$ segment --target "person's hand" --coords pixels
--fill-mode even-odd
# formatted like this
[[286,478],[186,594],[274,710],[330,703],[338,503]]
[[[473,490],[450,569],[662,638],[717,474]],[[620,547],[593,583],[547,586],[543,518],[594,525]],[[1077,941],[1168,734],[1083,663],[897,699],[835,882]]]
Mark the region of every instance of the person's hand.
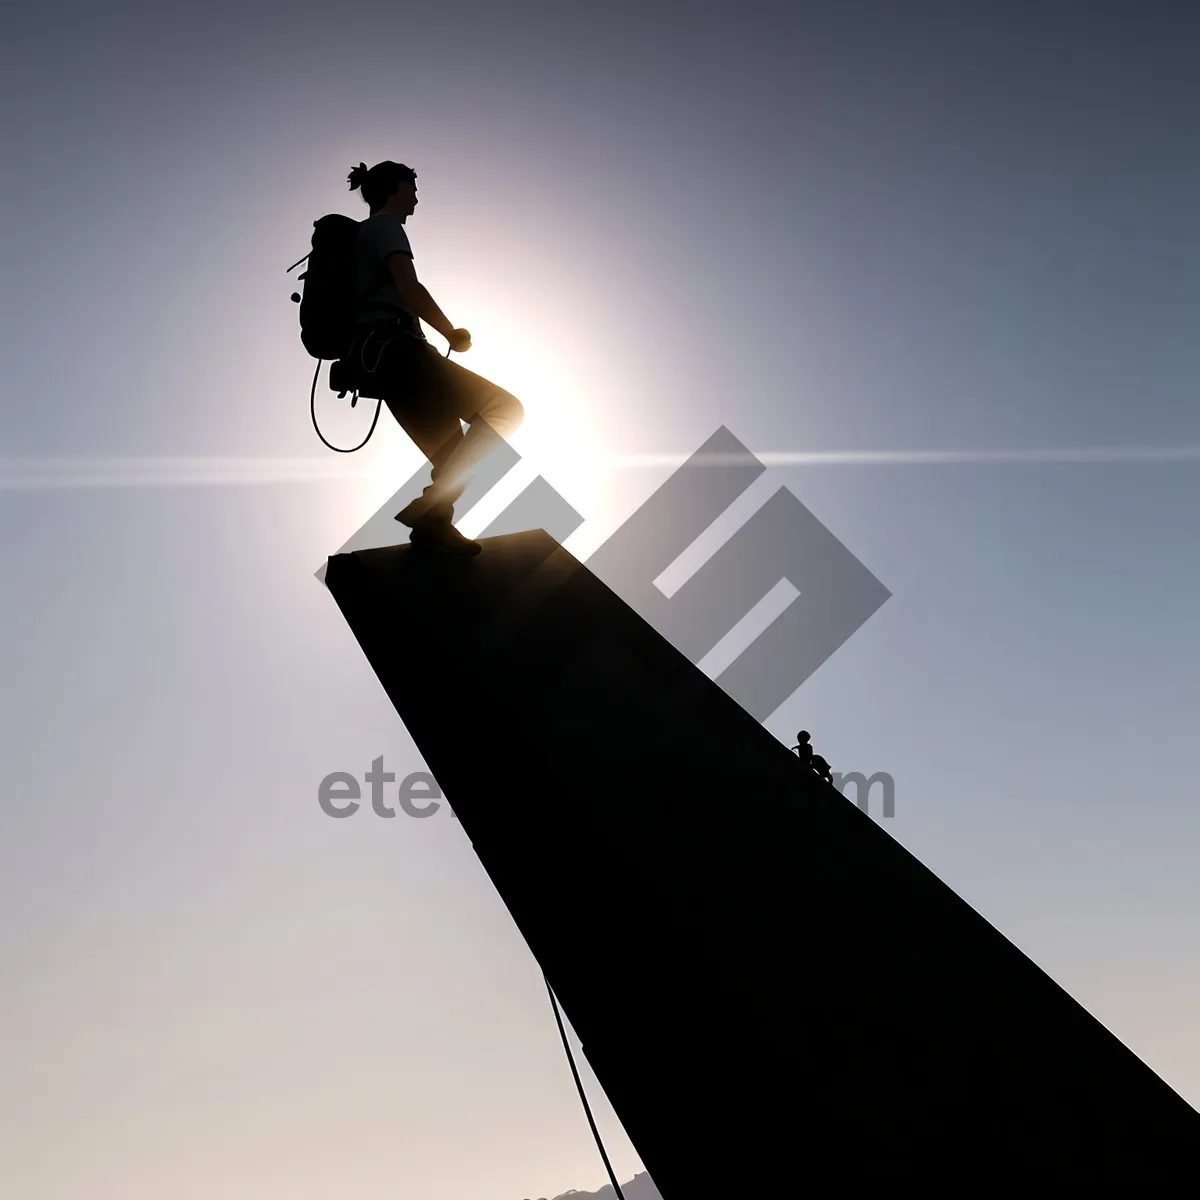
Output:
[[451,350],[455,352],[463,352],[471,348],[471,338],[469,333],[466,329],[456,328],[452,332],[452,336],[448,339]]

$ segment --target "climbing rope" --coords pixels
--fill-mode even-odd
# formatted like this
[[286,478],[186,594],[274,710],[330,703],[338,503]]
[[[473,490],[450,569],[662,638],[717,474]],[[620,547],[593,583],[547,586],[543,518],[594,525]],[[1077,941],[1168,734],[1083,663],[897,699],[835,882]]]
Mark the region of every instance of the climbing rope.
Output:
[[[377,401],[377,407],[370,427],[362,442],[351,448],[342,448],[332,445],[322,434],[317,422],[315,408],[315,392],[322,361],[318,360],[310,394],[310,412],[314,429],[322,442],[326,447],[339,453],[354,453],[365,446],[374,432],[381,410],[382,401]],[[352,408],[357,402],[357,388],[352,403]]]
[[[310,414],[314,429],[322,443],[328,448],[339,453],[353,453],[363,448],[371,438],[379,418],[383,400],[377,400],[377,407],[369,429],[365,437],[358,445],[351,448],[343,448],[332,445],[322,434],[317,421],[315,409],[315,395],[317,382],[323,360],[318,360],[310,392]],[[384,342],[376,358],[375,366],[367,368],[365,361],[366,344],[374,334],[373,329],[360,349],[359,354],[363,367],[368,373],[372,373],[377,369],[383,354],[392,338]],[[351,402],[351,408],[356,406],[359,396],[357,387]],[[444,357],[448,358],[452,349],[448,346]],[[393,338],[405,335],[395,334]]]
[[555,996],[548,979],[544,976],[545,981],[558,1028],[580,1099],[589,1123],[591,1130],[611,1183],[617,1200],[625,1200],[608,1157],[585,1094],[581,1080],[571,1051]]

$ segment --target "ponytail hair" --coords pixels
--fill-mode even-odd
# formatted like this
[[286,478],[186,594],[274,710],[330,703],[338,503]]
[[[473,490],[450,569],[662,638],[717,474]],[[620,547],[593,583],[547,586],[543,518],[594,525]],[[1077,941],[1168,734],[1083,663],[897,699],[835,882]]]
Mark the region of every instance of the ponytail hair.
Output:
[[404,164],[387,160],[368,169],[365,163],[361,162],[349,172],[348,179],[350,190],[360,190],[363,199],[368,205],[371,213],[378,211],[401,183],[415,183],[417,172]]

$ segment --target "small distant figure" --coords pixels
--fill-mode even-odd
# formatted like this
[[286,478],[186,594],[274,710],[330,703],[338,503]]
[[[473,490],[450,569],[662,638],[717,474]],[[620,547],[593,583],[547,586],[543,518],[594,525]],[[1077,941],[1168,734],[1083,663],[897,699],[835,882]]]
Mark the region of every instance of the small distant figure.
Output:
[[822,779],[832,784],[832,775],[831,768],[825,758],[819,755],[814,755],[811,759],[811,767],[818,775]]
[[807,765],[811,765],[813,753],[809,732],[802,730],[797,733],[797,738],[798,744],[790,749],[796,753],[801,762]]

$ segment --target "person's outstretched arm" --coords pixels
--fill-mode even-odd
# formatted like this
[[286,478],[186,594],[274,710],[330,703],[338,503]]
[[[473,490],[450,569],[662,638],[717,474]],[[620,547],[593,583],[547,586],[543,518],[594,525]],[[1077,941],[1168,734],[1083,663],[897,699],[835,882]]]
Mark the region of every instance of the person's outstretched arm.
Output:
[[460,331],[451,323],[434,300],[427,288],[420,283],[416,275],[413,259],[401,252],[391,254],[388,260],[388,268],[395,283],[402,302],[407,309],[429,325],[454,345],[462,340],[458,335]]

